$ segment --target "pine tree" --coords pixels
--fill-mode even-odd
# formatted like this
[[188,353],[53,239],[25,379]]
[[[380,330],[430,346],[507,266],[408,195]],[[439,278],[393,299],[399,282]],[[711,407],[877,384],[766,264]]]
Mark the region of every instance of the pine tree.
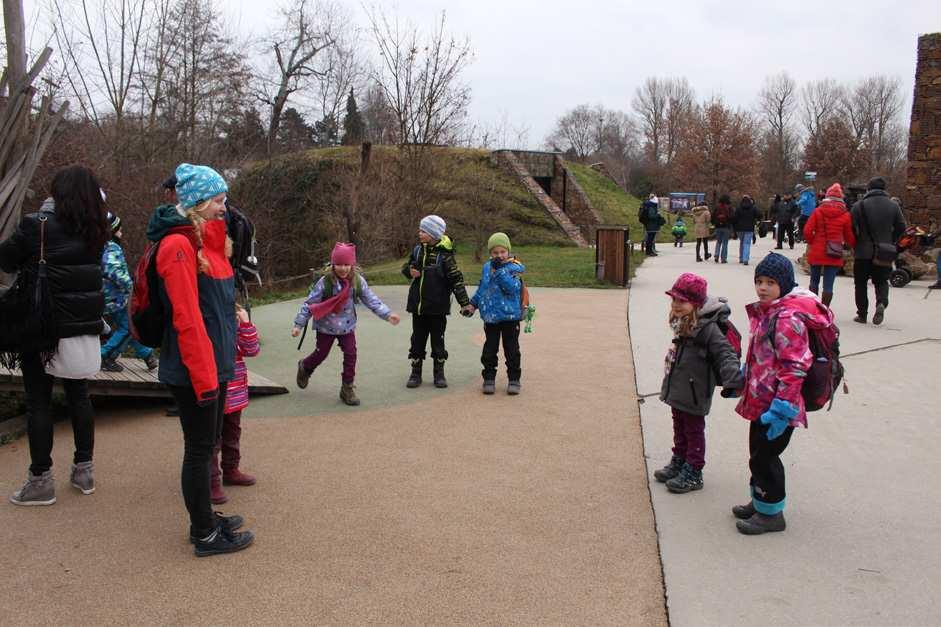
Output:
[[308,125],[302,116],[294,107],[284,110],[277,135],[277,144],[280,152],[292,152],[309,149],[315,145],[313,129]]
[[352,88],[351,87],[346,106],[346,115],[343,122],[344,132],[342,143],[345,145],[352,145],[361,143],[364,139],[365,133],[365,126],[363,118],[358,109]]

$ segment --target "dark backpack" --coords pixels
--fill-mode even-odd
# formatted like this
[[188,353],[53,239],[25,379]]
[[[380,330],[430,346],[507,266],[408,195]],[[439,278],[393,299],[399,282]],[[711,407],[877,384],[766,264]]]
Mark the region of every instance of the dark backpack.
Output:
[[732,213],[730,207],[720,206],[716,210],[714,216],[715,224],[720,227],[725,227],[729,222],[731,218]]
[[658,205],[650,202],[647,208],[647,217],[649,221],[658,220],[661,218]]
[[247,297],[247,283],[254,280],[261,283],[259,272],[259,264],[255,252],[255,226],[251,220],[234,205],[227,202],[226,220],[227,234],[233,243],[232,256],[230,260],[235,276],[236,289]]
[[[832,407],[836,392],[844,378],[845,371],[840,359],[839,336],[839,330],[834,323],[835,336],[833,342],[828,344],[824,338],[816,331],[808,327],[808,333],[809,347],[813,355],[813,363],[807,372],[801,387],[801,392],[807,412],[817,411],[825,407],[829,411]],[[777,321],[776,315],[769,326],[769,337],[773,348]],[[844,393],[848,393],[848,388],[844,382]]]
[[[740,360],[742,356],[742,335],[729,318],[723,318],[716,321],[717,326],[731,346],[737,357]],[[719,371],[718,364],[710,359],[715,381],[717,386],[722,386],[721,376]]]
[[[168,313],[160,296],[160,280],[157,270],[157,254],[162,239],[148,245],[136,266],[133,277],[133,289],[131,297],[129,321],[132,335],[143,345],[153,348],[161,347],[165,328],[168,322],[167,317]],[[192,227],[179,227],[172,229],[169,233],[179,232],[184,233]]]

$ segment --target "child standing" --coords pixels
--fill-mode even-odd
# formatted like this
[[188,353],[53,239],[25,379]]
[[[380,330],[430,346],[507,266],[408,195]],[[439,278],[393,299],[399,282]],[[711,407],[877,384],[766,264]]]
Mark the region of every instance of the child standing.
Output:
[[687,228],[685,222],[682,217],[678,217],[672,229],[672,234],[675,238],[674,247],[682,247],[687,232]]
[[402,268],[403,275],[411,280],[406,309],[412,316],[412,330],[410,350],[408,356],[411,361],[411,372],[406,384],[407,388],[416,388],[422,383],[422,367],[426,354],[426,345],[430,336],[431,356],[434,361],[434,386],[440,388],[447,388],[447,381],[444,374],[444,364],[448,357],[444,337],[453,293],[464,313],[469,312],[469,300],[465,288],[463,276],[457,264],[453,242],[446,234],[446,222],[437,215],[428,215],[421,220],[418,234],[419,242]]
[[242,410],[249,404],[248,387],[248,372],[243,358],[257,356],[260,350],[260,346],[257,331],[243,306],[236,305],[236,315],[238,323],[236,339],[236,356],[234,370],[234,378],[228,383],[220,442],[215,446],[211,462],[211,488],[210,499],[213,504],[223,504],[229,500],[222,489],[222,485],[252,486],[256,483],[255,477],[240,470],[240,441],[241,431],[240,422]]
[[715,386],[720,385],[729,390],[742,388],[739,359],[718,323],[728,320],[730,309],[724,301],[708,296],[706,279],[691,273],[683,273],[666,294],[673,298],[668,320],[675,335],[666,357],[665,372],[659,399],[672,408],[674,442],[673,455],[669,464],[654,473],[655,480],[665,483],[670,492],[683,493],[703,488],[702,472],[705,452],[705,417],[709,412]]
[[379,317],[395,326],[401,318],[379,299],[368,286],[365,279],[356,269],[355,245],[346,243],[337,243],[332,251],[330,270],[316,282],[295,319],[292,336],[297,337],[313,316],[316,333],[316,350],[298,362],[296,382],[300,389],[306,388],[312,373],[328,356],[335,341],[339,344],[343,355],[342,383],[340,397],[345,404],[355,406],[361,404],[355,393],[354,379],[357,354],[355,332],[357,317],[354,303],[359,300]]
[[484,323],[485,339],[481,357],[483,382],[482,390],[484,394],[491,395],[495,393],[495,380],[498,363],[498,350],[502,339],[508,378],[507,395],[519,395],[521,387],[521,355],[519,346],[520,324],[524,314],[522,303],[522,280],[520,276],[526,269],[519,260],[510,256],[511,244],[509,237],[504,232],[493,233],[487,242],[491,259],[484,263],[478,288],[470,301],[470,311],[479,310]]
[[808,426],[801,388],[814,358],[809,342],[808,327],[825,334],[835,332],[832,313],[808,290],[797,287],[792,262],[780,254],[770,253],[756,266],[754,282],[758,301],[746,307],[750,323],[750,338],[745,367],[746,386],[735,411],[750,422],[749,437],[751,502],[732,508],[733,515],[739,519],[736,524],[741,533],[751,535],[784,530],[786,526],[783,512],[785,505],[785,475],[780,456],[788,445],[795,426]]
[[150,371],[158,367],[158,361],[152,349],[141,344],[131,336],[129,326],[129,298],[133,288],[133,284],[123,250],[120,244],[122,236],[121,218],[109,211],[106,216],[111,229],[111,237],[103,250],[101,263],[105,304],[104,313],[113,330],[108,340],[101,348],[101,370],[120,373],[125,368],[116,361],[127,345],[131,347],[137,357],[143,360]]

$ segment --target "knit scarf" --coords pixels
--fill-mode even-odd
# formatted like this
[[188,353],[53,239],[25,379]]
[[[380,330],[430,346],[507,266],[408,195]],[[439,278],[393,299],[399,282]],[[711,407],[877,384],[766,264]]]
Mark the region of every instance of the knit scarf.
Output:
[[[337,277],[342,286],[341,290],[333,296],[323,301],[309,305],[309,309],[312,315],[315,320],[320,320],[331,314],[340,312],[350,297],[351,285],[351,280],[345,280]],[[325,278],[324,280],[333,280]]]

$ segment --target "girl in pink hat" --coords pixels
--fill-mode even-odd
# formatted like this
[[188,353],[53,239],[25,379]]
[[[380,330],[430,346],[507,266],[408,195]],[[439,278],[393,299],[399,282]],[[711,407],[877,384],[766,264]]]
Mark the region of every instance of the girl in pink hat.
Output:
[[325,274],[316,282],[295,319],[292,336],[297,337],[313,317],[316,334],[316,350],[298,362],[296,381],[299,388],[306,388],[312,373],[328,356],[335,340],[344,354],[340,398],[345,404],[354,406],[361,404],[355,393],[354,379],[357,354],[355,332],[357,318],[355,303],[360,302],[364,304],[379,317],[397,326],[401,318],[379,299],[369,287],[361,273],[356,270],[355,245],[347,243],[337,243],[332,251],[331,264]]
[[714,389],[718,384],[729,390],[740,389],[743,385],[738,353],[728,338],[738,335],[728,318],[731,312],[725,300],[707,296],[707,280],[693,273],[683,273],[676,281],[671,289],[665,293],[672,298],[668,321],[675,335],[666,357],[665,371],[659,399],[672,408],[674,443],[672,460],[663,468],[654,472],[655,480],[665,483],[670,492],[683,493],[703,488],[702,471],[705,461],[705,416],[709,413]]

